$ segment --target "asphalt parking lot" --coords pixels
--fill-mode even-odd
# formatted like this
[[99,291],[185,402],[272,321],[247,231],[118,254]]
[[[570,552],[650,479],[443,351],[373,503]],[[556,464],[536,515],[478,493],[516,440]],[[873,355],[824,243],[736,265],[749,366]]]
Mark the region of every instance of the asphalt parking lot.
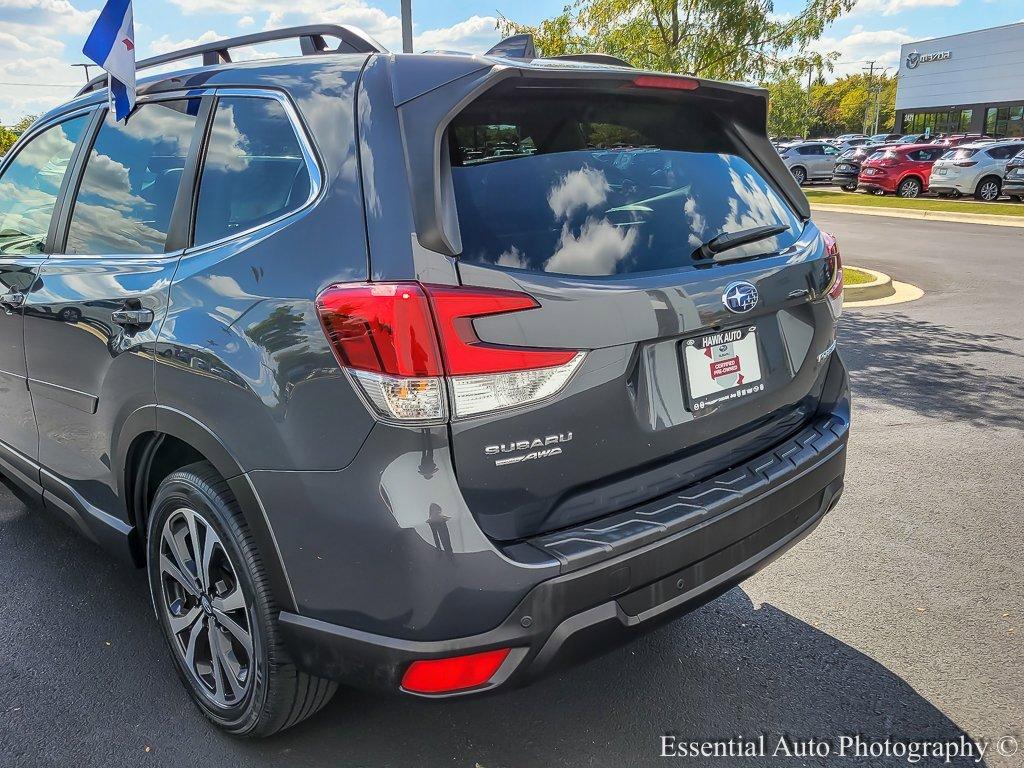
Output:
[[[856,402],[845,497],[812,536],[755,578],[698,611],[599,659],[503,695],[433,704],[342,691],[319,716],[268,742],[238,743],[216,733],[195,710],[175,677],[148,602],[143,575],[121,566],[42,512],[27,509],[4,491],[0,509],[0,766],[504,766],[619,766],[657,764],[661,735],[671,732],[686,740],[764,735],[835,740],[844,733],[906,740],[1016,737],[1024,750],[1024,547],[1020,479],[1024,473],[1024,229],[913,221],[828,213],[815,218],[838,235],[847,263],[880,269],[927,291],[917,303],[847,312],[840,346],[853,375]],[[900,758],[854,760],[833,757],[808,759],[681,761],[702,765],[906,765]],[[1024,765],[1024,756],[1000,757],[993,746],[982,765]]]

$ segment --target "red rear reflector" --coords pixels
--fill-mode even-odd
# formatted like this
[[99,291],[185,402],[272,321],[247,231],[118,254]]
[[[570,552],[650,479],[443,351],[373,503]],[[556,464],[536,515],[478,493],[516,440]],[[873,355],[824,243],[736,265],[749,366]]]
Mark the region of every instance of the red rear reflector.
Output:
[[510,653],[511,649],[505,648],[485,652],[448,658],[416,661],[411,664],[404,674],[401,685],[403,689],[411,692],[429,694],[446,693],[475,688],[489,681],[497,671]]
[[699,81],[691,78],[653,75],[641,75],[633,80],[633,85],[637,87],[648,88],[656,88],[674,90],[696,90],[699,86]]
[[452,376],[506,372],[551,367],[566,364],[575,357],[577,350],[541,349],[492,345],[481,342],[473,327],[472,318],[482,317],[537,308],[539,304],[528,294],[494,289],[426,285],[426,290],[433,307],[441,342],[447,373]]
[[419,283],[404,283],[367,283],[332,286],[318,295],[316,304],[321,323],[341,365],[354,369],[397,376],[418,377],[442,376],[442,362],[431,318],[428,298]]

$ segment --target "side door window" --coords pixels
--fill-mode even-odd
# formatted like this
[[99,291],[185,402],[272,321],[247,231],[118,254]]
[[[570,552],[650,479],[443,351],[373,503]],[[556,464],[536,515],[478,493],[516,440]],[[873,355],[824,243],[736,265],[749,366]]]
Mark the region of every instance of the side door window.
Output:
[[202,245],[245,232],[283,217],[303,206],[309,201],[313,188],[309,167],[300,141],[283,105],[275,99],[256,96],[226,96],[219,97],[199,183],[199,192],[195,223],[194,244]]
[[34,461],[38,458],[38,434],[28,387],[24,336],[26,304],[35,291],[43,287],[37,276],[47,248],[48,235],[67,172],[91,115],[82,115],[65,121],[46,129],[19,147],[0,177],[0,440]]
[[196,123],[200,99],[181,99],[144,104],[123,124],[108,118],[102,125],[90,152],[74,206],[67,235],[65,253],[79,255],[150,255],[164,252],[176,198]]
[[0,177],[0,256],[38,255],[44,252],[51,220],[72,155],[86,125],[89,116],[84,115],[66,121],[45,130],[19,149],[17,154]]
[[76,198],[65,203],[62,217],[66,246],[48,257],[38,269],[40,289],[31,293],[26,304],[24,339],[29,388],[39,431],[38,461],[63,481],[49,489],[73,509],[81,498],[98,509],[122,510],[112,480],[110,426],[129,403],[155,402],[152,349],[167,308],[170,282],[179,260],[166,254],[172,220],[187,227],[187,215],[173,216],[186,162],[194,166],[193,141],[203,130],[197,125],[202,99],[180,97],[174,100],[141,102],[124,123],[108,114],[98,126],[79,177]]

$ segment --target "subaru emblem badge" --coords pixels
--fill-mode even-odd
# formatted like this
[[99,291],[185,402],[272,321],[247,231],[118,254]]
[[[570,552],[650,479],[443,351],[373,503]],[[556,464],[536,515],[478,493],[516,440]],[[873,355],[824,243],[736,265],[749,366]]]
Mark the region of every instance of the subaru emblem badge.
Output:
[[750,311],[757,305],[759,297],[757,289],[751,283],[744,281],[738,281],[728,285],[723,293],[722,300],[727,309],[735,313],[742,314]]

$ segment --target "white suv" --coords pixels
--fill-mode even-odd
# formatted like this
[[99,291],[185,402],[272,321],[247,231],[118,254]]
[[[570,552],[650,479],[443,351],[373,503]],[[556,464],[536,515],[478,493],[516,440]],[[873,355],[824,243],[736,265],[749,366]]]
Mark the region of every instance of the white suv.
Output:
[[973,194],[977,199],[988,202],[996,201],[1001,194],[1003,177],[1009,160],[1021,150],[1022,145],[1019,140],[965,144],[949,151],[933,165],[929,184],[930,190],[940,195]]

